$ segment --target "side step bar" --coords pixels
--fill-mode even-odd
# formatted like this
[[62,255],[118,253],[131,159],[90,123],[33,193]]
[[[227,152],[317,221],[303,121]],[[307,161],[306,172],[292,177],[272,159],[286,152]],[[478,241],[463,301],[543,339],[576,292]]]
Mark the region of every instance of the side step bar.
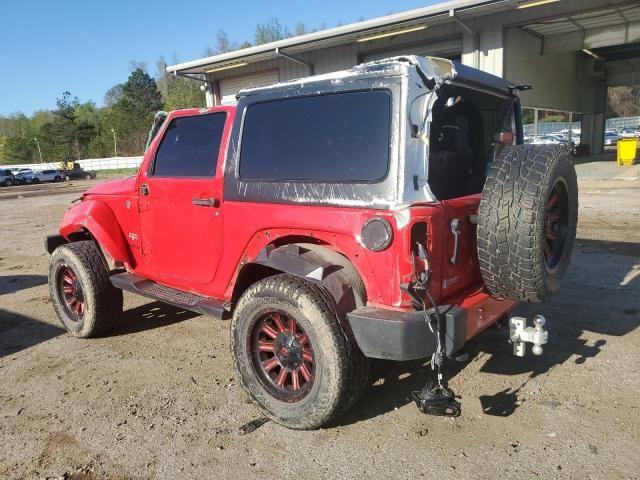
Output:
[[110,278],[112,284],[117,288],[128,291],[194,312],[222,318],[225,311],[225,303],[218,300],[185,292],[158,284],[150,280],[126,272],[112,275]]

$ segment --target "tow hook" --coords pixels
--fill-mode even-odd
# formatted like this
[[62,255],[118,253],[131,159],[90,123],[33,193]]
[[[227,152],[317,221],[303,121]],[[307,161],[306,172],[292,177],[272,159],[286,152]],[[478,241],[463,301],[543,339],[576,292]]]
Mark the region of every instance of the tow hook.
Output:
[[514,355],[524,357],[526,350],[526,343],[533,343],[532,352],[536,355],[541,355],[543,351],[542,345],[546,344],[548,340],[548,331],[543,328],[546,322],[545,318],[541,315],[536,315],[533,319],[534,327],[527,327],[527,319],[522,317],[511,317],[509,321],[510,331],[510,340],[513,344],[514,350]]

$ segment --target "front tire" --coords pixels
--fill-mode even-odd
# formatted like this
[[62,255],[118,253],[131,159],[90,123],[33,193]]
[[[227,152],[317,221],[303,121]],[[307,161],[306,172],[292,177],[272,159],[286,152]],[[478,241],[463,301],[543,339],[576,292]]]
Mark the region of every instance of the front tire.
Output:
[[267,278],[252,285],[241,297],[234,311],[231,327],[231,347],[234,358],[234,365],[244,388],[271,419],[287,427],[297,429],[314,429],[332,421],[354,402],[362,391],[362,383],[357,380],[364,375],[366,364],[357,347],[344,334],[339,324],[333,300],[322,288],[308,281],[290,275],[282,274]]
[[111,284],[107,265],[95,241],[80,241],[62,245],[55,250],[50,258],[49,283],[50,294],[55,311],[64,326],[72,335],[82,338],[89,338],[106,334],[121,317],[123,309],[123,293]]

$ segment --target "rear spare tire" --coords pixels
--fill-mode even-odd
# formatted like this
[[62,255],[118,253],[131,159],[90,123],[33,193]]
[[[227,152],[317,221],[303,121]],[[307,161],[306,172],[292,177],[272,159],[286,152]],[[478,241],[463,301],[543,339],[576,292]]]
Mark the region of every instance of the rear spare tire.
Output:
[[504,147],[490,165],[480,204],[477,235],[479,265],[484,282],[493,295],[529,302],[540,302],[558,290],[569,264],[575,238],[578,213],[578,194],[576,173],[567,148],[561,145],[518,145]]

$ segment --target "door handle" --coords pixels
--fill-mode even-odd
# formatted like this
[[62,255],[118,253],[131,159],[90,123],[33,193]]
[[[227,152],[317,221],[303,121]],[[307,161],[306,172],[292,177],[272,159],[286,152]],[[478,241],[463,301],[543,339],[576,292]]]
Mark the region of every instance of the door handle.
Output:
[[150,192],[147,184],[143,184],[140,188],[140,193],[144,196],[148,196]]
[[198,206],[217,208],[220,206],[220,202],[218,199],[214,198],[193,198],[192,200],[192,204]]
[[453,233],[454,239],[454,245],[453,254],[450,260],[451,264],[456,264],[457,260],[459,244],[459,239],[461,224],[462,223],[460,219],[453,219],[450,224],[451,230],[452,235]]

